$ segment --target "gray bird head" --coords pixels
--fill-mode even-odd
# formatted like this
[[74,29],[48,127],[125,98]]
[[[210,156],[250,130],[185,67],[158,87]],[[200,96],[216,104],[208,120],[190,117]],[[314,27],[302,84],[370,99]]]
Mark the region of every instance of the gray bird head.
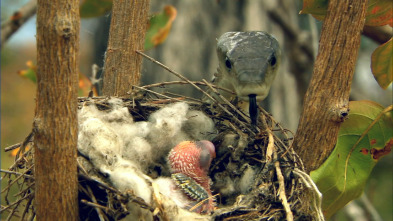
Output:
[[217,52],[219,63],[219,70],[222,80],[226,86],[235,91],[240,100],[248,100],[250,95],[255,94],[257,102],[263,100],[268,94],[272,83],[276,75],[278,67],[281,61],[281,52],[277,40],[268,33],[259,31],[253,31],[249,32],[228,32],[224,34],[218,39],[217,48]]

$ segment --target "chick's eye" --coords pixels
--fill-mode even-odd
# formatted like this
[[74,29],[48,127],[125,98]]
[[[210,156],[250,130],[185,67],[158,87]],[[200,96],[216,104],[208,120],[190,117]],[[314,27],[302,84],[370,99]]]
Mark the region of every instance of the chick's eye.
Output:
[[228,69],[231,69],[232,66],[230,60],[227,58],[226,57],[225,64]]
[[271,66],[274,66],[275,65],[277,61],[275,56],[273,56],[270,61]]

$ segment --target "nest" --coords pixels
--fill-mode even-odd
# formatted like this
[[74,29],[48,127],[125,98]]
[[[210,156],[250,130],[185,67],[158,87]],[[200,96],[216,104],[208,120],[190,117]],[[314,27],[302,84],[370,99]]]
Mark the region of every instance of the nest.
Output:
[[[321,210],[321,196],[311,179],[305,172],[300,158],[290,147],[293,133],[285,129],[268,113],[260,108],[258,129],[250,127],[250,119],[225,99],[219,102],[213,97],[216,102],[208,103],[201,100],[172,94],[155,92],[149,89],[155,87],[162,87],[174,84],[181,84],[185,87],[200,85],[205,85],[216,97],[220,97],[217,88],[206,82],[191,82],[187,80],[178,82],[169,82],[140,87],[135,86],[133,92],[129,98],[121,98],[136,122],[146,120],[152,113],[169,104],[180,101],[185,102],[193,109],[201,111],[214,121],[216,132],[212,141],[216,147],[217,157],[213,160],[209,174],[212,181],[212,191],[216,202],[215,209],[212,214],[202,215],[195,213],[195,217],[204,220],[324,220]],[[78,156],[79,202],[80,220],[120,220],[127,217],[133,208],[142,209],[154,220],[172,220],[181,209],[176,207],[176,213],[163,202],[168,200],[155,191],[152,202],[148,203],[130,191],[121,191],[115,188],[105,175],[99,172],[86,156]],[[34,149],[25,147],[33,146],[34,135],[30,134],[23,142],[6,148],[6,152],[20,147],[14,163],[8,170],[2,170],[3,178],[9,184],[1,190],[4,197],[1,207],[1,214],[9,219],[16,217],[22,220],[31,220],[35,219],[34,198]],[[79,99],[79,107],[86,105],[94,105],[101,111],[108,111],[112,108],[107,97],[88,97]],[[246,183],[241,178],[247,175],[253,178]],[[154,171],[155,176],[160,176],[161,171]],[[230,183],[236,183],[235,187],[231,187]],[[242,190],[236,190],[240,185]]]

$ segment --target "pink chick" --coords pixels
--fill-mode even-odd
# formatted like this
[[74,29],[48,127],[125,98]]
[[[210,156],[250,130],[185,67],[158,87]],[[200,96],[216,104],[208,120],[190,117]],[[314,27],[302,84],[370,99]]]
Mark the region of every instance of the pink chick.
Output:
[[215,146],[209,141],[204,140],[200,141],[184,141],[180,143],[171,150],[168,157],[172,175],[172,179],[176,182],[177,185],[194,203],[187,208],[195,212],[206,214],[212,212],[214,209],[214,203],[210,187],[210,179],[208,176],[208,171],[213,158],[215,157]]

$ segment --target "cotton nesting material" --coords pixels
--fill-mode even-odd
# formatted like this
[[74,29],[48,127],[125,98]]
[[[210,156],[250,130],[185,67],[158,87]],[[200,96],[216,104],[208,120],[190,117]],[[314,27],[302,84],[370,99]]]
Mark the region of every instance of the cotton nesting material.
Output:
[[215,130],[213,121],[202,112],[195,110],[191,110],[187,103],[181,102],[168,105],[151,114],[148,121],[135,122],[132,117],[127,107],[125,107],[121,99],[115,98],[111,98],[107,103],[112,107],[111,111],[99,111],[95,105],[84,105],[78,113],[79,122],[78,150],[82,155],[87,156],[95,167],[103,173],[107,174],[110,180],[115,187],[122,191],[130,190],[150,204],[151,200],[151,185],[152,179],[146,175],[147,171],[158,162],[165,162],[167,156],[170,150],[176,145],[182,141],[189,140],[211,140]]

